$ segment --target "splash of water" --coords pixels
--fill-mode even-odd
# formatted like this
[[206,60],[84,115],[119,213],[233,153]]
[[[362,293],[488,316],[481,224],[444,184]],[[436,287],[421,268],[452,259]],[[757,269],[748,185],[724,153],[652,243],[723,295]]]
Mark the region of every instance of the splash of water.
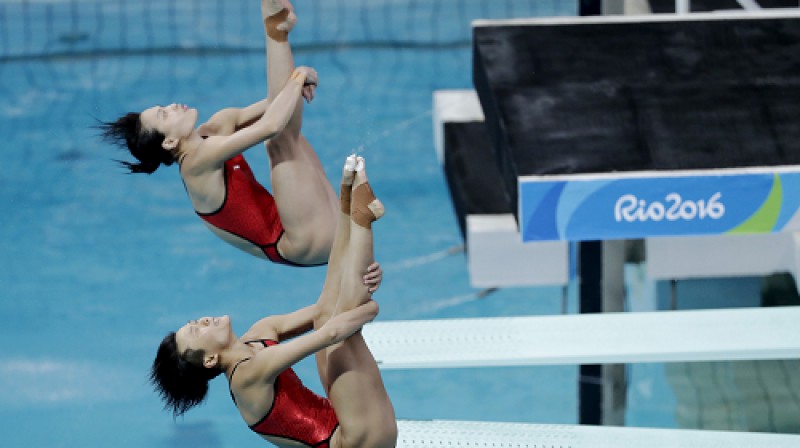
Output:
[[401,121],[366,140],[366,141],[350,151],[350,154],[355,154],[359,155],[364,153],[366,149],[402,130],[406,129],[412,124],[421,119],[430,116],[434,109],[429,109],[421,113],[405,120]]
[[442,310],[483,299],[495,292],[498,291],[498,288],[487,288],[472,293],[464,294],[440,299],[436,299],[429,301],[422,305],[413,309],[410,314],[414,317],[418,317],[422,315],[429,315]]
[[457,245],[444,250],[439,251],[424,255],[387,263],[383,265],[383,269],[388,271],[395,270],[403,270],[428,264],[465,251],[465,245]]

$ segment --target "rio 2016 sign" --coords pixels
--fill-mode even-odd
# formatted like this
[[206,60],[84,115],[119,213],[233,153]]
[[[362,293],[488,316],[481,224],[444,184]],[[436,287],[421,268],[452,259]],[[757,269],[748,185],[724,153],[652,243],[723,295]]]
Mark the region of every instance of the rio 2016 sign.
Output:
[[617,176],[595,175],[562,176],[557,178],[539,177],[521,178],[519,185],[519,219],[523,241],[582,240],[622,239],[663,236],[714,235],[730,233],[765,233],[800,230],[800,169],[793,171],[772,172],[749,170],[725,170],[667,175],[656,173],[621,174]]
[[674,221],[682,219],[688,221],[696,219],[721,219],[726,211],[719,192],[714,193],[708,200],[700,199],[695,201],[682,198],[680,194],[673,192],[666,195],[665,202],[655,201],[649,203],[643,199],[638,199],[635,195],[629,194],[624,195],[617,200],[615,207],[615,218],[617,222],[625,221],[630,222],[639,221],[643,222],[648,220],[657,221],[665,220]]

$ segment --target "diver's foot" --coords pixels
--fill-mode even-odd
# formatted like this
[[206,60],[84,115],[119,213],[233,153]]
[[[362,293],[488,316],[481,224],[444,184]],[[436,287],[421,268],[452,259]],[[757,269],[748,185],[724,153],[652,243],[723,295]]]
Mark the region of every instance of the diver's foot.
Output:
[[352,154],[347,157],[344,164],[341,184],[340,189],[340,207],[343,214],[350,215],[352,189],[352,185],[355,177],[355,172],[357,161],[355,154]]
[[263,19],[273,16],[284,10],[294,11],[293,5],[291,4],[290,0],[261,0],[261,10]]
[[355,177],[356,169],[358,160],[355,154],[350,154],[346,159],[343,167],[342,184],[352,185]]
[[385,211],[384,207],[380,200],[376,198],[368,182],[365,167],[365,162],[363,157],[357,157],[355,171],[355,179],[353,184],[351,206],[351,219],[360,226],[366,228],[371,228],[371,223],[379,219],[384,215]]
[[288,39],[288,34],[297,22],[297,18],[293,10],[293,7],[288,0],[261,0],[261,9],[262,17],[268,36],[279,41],[284,41]]

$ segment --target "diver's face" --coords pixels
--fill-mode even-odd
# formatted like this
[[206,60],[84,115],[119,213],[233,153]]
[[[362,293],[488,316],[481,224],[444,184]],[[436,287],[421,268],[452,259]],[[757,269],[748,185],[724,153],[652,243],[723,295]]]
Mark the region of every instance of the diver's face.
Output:
[[220,317],[204,317],[190,321],[176,332],[176,342],[179,353],[185,353],[186,349],[199,350],[203,350],[207,356],[218,354],[235,338],[230,325],[230,319],[227,315]]
[[182,104],[172,104],[167,106],[154,106],[143,111],[140,116],[141,123],[144,129],[153,129],[164,135],[167,139],[171,138],[180,139],[186,137],[191,134],[195,127],[198,116],[197,110]]

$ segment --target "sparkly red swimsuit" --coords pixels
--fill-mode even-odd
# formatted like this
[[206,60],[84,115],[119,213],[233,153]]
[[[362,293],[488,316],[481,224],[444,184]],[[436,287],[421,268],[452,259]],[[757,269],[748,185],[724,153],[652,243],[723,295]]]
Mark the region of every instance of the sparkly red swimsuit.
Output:
[[[318,395],[304,386],[293,370],[289,368],[279,374],[274,384],[274,396],[271,408],[259,422],[250,426],[251,430],[262,435],[287,439],[297,441],[314,448],[329,448],[332,435],[338,426],[338,420],[329,400]],[[248,342],[260,342],[266,347],[278,344],[275,340],[256,340]],[[240,363],[250,359],[246,358],[239,362],[233,369],[230,376],[231,382],[236,369]],[[235,400],[231,391],[231,397]]]
[[259,247],[270,260],[277,263],[301,266],[286,259],[279,254],[277,244],[284,231],[273,196],[257,181],[251,169],[242,155],[238,155],[225,162],[224,167],[225,189],[225,197],[223,203],[216,211],[208,213],[196,212],[201,218],[213,226],[244,239]]

